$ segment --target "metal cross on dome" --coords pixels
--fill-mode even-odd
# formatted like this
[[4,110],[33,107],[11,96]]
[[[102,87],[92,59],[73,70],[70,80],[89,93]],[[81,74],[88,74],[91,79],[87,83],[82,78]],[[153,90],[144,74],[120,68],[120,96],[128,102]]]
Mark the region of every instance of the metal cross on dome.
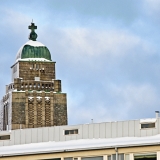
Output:
[[32,30],[30,31],[35,31],[33,30],[37,29],[37,25],[36,27],[35,24],[32,22],[30,26],[27,28]]
[[28,28],[29,29],[31,29],[31,34],[30,32],[29,39],[35,41],[36,41],[37,36],[38,37],[36,33],[35,34],[35,29],[37,29],[37,25],[36,27],[35,25],[32,20],[30,27],[29,25]]

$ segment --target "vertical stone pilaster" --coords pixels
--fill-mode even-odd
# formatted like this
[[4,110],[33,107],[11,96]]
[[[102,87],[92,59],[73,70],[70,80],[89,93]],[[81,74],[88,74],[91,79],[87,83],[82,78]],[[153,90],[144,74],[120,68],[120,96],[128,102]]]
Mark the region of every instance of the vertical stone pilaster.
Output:
[[45,92],[43,90],[42,95],[42,126],[45,126]]
[[33,112],[34,116],[33,123],[34,126],[37,126],[37,95],[36,91],[33,91],[34,102],[33,105]]
[[51,126],[55,125],[54,124],[54,109],[53,105],[54,107],[53,100],[53,92],[50,92],[50,100],[51,114]]
[[28,101],[28,91],[25,92],[26,97],[25,108],[25,120],[26,128],[28,128],[28,104],[29,106]]

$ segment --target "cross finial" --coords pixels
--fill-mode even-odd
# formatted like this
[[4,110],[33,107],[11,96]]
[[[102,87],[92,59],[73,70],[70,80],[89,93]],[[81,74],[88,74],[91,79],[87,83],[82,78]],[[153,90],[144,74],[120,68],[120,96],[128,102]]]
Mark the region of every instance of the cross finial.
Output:
[[[37,29],[37,26],[34,26],[36,25],[32,22],[30,26],[28,28],[32,30],[30,31],[35,31],[33,30]],[[33,21],[33,20],[32,19],[32,21]]]
[[31,34],[30,32],[29,39],[35,41],[36,41],[37,35],[35,32],[35,29],[37,29],[37,25],[36,27],[34,23],[33,24],[33,19],[31,25],[27,28],[30,29],[31,29]]

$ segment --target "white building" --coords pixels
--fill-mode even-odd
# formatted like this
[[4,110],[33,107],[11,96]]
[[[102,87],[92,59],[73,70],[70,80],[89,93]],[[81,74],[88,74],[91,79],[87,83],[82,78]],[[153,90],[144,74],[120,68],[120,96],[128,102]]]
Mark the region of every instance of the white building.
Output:
[[59,126],[38,128],[26,129],[21,129],[8,131],[4,131],[0,132],[0,157],[3,159],[22,159],[24,156],[24,159],[54,159],[69,160],[73,159],[84,160],[117,160],[139,160],[153,160],[160,159],[160,119],[156,111],[156,118],[135,120],[110,122],[96,123],[78,125],[70,126]]

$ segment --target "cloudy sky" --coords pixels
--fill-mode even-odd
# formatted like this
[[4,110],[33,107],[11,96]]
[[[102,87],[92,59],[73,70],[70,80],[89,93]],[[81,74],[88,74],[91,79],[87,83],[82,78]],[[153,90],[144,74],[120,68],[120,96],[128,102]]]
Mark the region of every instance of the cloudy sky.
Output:
[[0,24],[0,86],[0,96],[2,97],[5,93],[5,85],[11,83],[11,72],[10,67],[15,61],[16,54],[20,47],[28,41],[28,36],[30,32],[27,28],[33,20],[38,27],[37,31],[39,41],[46,45],[52,54],[52,60],[56,62],[56,73],[57,79],[61,79],[63,92],[67,93],[68,99],[68,110],[69,124],[90,123],[92,118],[94,122],[112,121],[132,119],[147,118],[154,117],[155,111],[160,109],[160,17],[160,0],[65,0],[29,0],[25,1],[19,0],[0,0],[0,13],[1,17]]

